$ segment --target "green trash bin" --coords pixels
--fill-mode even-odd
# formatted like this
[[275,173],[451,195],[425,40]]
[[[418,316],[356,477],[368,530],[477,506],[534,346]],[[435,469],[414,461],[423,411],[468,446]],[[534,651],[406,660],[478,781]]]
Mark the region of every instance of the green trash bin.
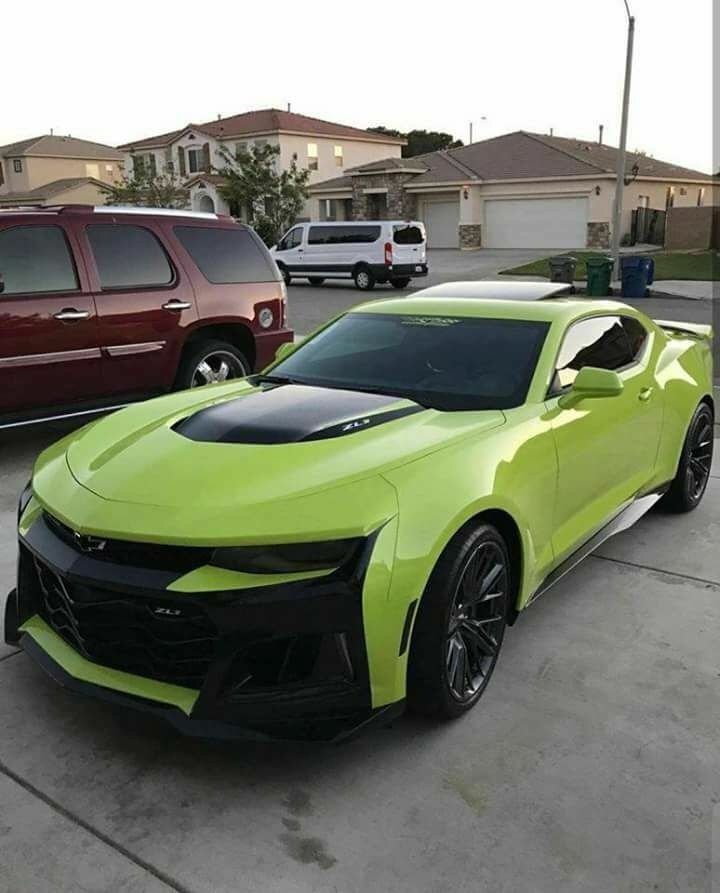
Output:
[[612,294],[611,283],[613,264],[612,258],[606,256],[590,257],[586,260],[587,278],[587,296],[604,297]]

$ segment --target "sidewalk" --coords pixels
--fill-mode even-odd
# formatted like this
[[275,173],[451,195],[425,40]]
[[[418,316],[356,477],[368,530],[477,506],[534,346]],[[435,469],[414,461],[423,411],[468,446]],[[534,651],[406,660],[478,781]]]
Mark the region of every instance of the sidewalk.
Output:
[[720,293],[720,282],[706,281],[676,280],[656,280],[651,287],[651,291],[657,291],[667,295],[671,295],[692,300],[711,300]]

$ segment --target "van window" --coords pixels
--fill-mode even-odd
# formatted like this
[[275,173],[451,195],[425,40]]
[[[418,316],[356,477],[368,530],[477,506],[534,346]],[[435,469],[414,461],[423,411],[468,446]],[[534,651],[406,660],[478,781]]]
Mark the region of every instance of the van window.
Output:
[[54,225],[30,225],[10,228],[0,231],[0,271],[4,284],[4,290],[0,294],[0,300],[4,295],[72,291],[78,289],[78,280],[68,244],[63,229]]
[[425,241],[424,236],[420,228],[414,225],[397,225],[393,227],[393,241],[399,245],[416,245],[421,244]]
[[381,232],[381,226],[354,224],[341,226],[313,226],[309,228],[308,245],[341,244],[364,244],[376,242]]
[[174,280],[174,274],[167,257],[160,243],[153,233],[144,227],[120,224],[88,225],[86,232],[97,267],[102,289],[149,287],[168,285]]
[[292,249],[300,245],[302,241],[302,227],[295,227],[285,235],[277,246],[277,251],[283,251]]
[[246,229],[185,226],[178,226],[173,230],[206,279],[212,283],[221,284],[275,281],[278,276],[268,254],[256,240],[252,233]]

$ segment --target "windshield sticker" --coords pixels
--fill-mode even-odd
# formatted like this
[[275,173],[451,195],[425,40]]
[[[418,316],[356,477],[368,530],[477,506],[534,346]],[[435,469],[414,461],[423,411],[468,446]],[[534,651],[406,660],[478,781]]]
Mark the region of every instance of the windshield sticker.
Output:
[[433,316],[429,317],[411,316],[411,317],[402,317],[401,324],[405,325],[424,326],[450,326],[460,322],[460,318],[437,317]]

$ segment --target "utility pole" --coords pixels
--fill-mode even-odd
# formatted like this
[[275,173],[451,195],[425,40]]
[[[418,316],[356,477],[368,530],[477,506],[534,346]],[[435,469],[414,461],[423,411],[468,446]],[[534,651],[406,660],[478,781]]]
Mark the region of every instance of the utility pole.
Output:
[[471,121],[469,124],[469,144],[472,144],[473,140],[473,124]]
[[625,172],[627,133],[634,40],[635,24],[635,18],[631,15],[627,0],[624,0],[628,18],[627,50],[620,139],[617,163],[617,174],[612,233],[612,255],[614,275],[616,279],[620,278],[619,250],[621,235],[620,231],[623,205],[623,192],[625,184]]

